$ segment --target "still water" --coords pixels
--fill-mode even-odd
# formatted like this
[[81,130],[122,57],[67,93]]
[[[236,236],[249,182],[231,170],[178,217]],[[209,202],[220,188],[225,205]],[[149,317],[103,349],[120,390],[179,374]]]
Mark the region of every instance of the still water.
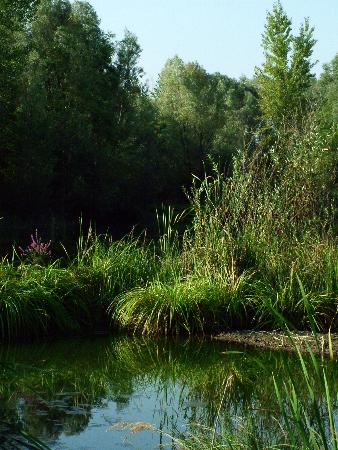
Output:
[[[238,429],[243,421],[253,418],[263,434],[276,432],[276,404],[272,375],[278,380],[284,379],[286,367],[294,373],[300,371],[299,362],[294,355],[268,351],[241,348],[215,341],[197,340],[168,340],[115,337],[85,340],[81,339],[0,347],[1,374],[0,385],[0,403],[1,419],[21,424],[24,430],[39,438],[53,449],[93,450],[118,449],[135,449],[176,448],[171,436],[187,435],[204,426],[217,428],[220,420],[227,420],[229,429]],[[333,377],[337,370],[337,363],[329,363],[328,375]]]

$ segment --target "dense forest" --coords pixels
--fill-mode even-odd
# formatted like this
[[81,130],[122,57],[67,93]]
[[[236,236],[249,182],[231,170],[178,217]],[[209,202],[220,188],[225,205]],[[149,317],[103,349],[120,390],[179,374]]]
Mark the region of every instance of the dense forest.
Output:
[[[286,30],[272,28],[289,26],[276,16],[280,23],[270,23],[263,42],[267,56],[265,64],[251,80],[244,78],[236,80],[219,73],[209,73],[197,62],[185,62],[175,55],[166,62],[154,89],[150,89],[143,80],[143,71],[139,64],[141,50],[136,37],[127,30],[121,41],[102,30],[94,9],[87,2],[62,0],[1,0],[0,19],[1,38],[0,107],[1,114],[0,149],[0,193],[2,240],[25,239],[37,227],[48,237],[65,239],[70,230],[78,229],[79,217],[117,235],[125,234],[135,225],[152,228],[156,209],[167,203],[181,208],[187,205],[185,190],[189,190],[193,178],[209,174],[215,163],[223,173],[231,174],[233,155],[245,146],[270,145],[278,133],[278,124],[296,123],[296,116],[303,119],[305,111],[313,110],[324,135],[337,118],[338,55],[324,69],[318,81],[312,74],[311,53],[315,42],[309,25],[306,21],[295,38]],[[273,41],[276,31],[284,42]],[[286,56],[292,45],[292,55]]]

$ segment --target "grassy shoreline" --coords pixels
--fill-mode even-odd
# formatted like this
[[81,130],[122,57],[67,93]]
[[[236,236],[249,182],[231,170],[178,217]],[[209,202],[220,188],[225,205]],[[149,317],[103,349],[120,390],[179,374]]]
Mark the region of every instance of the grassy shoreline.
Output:
[[[179,215],[170,207],[158,217],[159,239],[148,242],[144,236],[136,237],[131,234],[117,242],[106,236],[97,236],[91,229],[86,236],[80,234],[76,254],[52,262],[48,257],[49,244],[38,243],[21,257],[5,258],[0,262],[0,338],[4,340],[81,332],[89,334],[98,329],[123,330],[130,333],[164,335],[216,333],[221,331],[250,329],[273,330],[286,324],[290,330],[338,331],[338,258],[336,208],[336,154],[320,133],[316,124],[309,119],[301,130],[289,130],[267,149],[265,144],[253,150],[239,151],[232,162],[232,175],[227,177],[215,168],[213,175],[200,180],[195,178],[192,190],[187,193],[191,208]],[[184,232],[179,232],[184,214],[189,218]]]
[[[119,330],[141,334],[198,334],[247,329],[272,330],[278,328],[281,316],[292,330],[311,330],[314,324],[318,332],[337,331],[337,298],[334,284],[330,289],[328,277],[314,272],[313,277],[324,281],[314,289],[313,280],[301,278],[291,265],[290,273],[276,285],[257,272],[245,270],[237,276],[235,271],[228,273],[221,267],[218,273],[207,267],[207,263],[190,273],[186,271],[187,257],[184,251],[170,252],[161,257],[153,244],[145,244],[131,237],[119,242],[108,242],[92,234],[88,238],[75,259],[66,264],[60,260],[46,266],[32,263],[3,260],[0,265],[1,306],[0,333],[2,340],[73,334],[90,334],[100,331],[113,332]],[[332,251],[331,255],[326,254],[324,270],[327,274],[330,270],[333,284],[337,271],[337,251],[327,245],[326,251]]]

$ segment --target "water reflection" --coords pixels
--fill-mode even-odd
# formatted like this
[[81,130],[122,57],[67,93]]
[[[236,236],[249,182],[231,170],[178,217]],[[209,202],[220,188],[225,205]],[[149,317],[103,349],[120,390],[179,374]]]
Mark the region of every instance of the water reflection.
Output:
[[[220,415],[227,421],[229,429],[241,427],[243,421],[253,418],[262,435],[269,433],[272,441],[278,438],[275,418],[277,411],[272,375],[283,381],[287,370],[296,373],[301,370],[298,360],[292,355],[259,350],[246,350],[220,342],[196,340],[175,341],[120,337],[107,339],[85,340],[68,340],[63,342],[1,347],[0,408],[4,420],[22,424],[23,428],[56,449],[95,449],[126,448],[131,445],[135,448],[149,449],[164,443],[170,443],[169,435],[180,433],[193,429],[196,423],[214,426]],[[333,378],[337,363],[328,363],[328,375],[333,384],[338,382]],[[326,414],[324,408],[322,413],[324,424]],[[318,393],[316,402],[323,402]]]

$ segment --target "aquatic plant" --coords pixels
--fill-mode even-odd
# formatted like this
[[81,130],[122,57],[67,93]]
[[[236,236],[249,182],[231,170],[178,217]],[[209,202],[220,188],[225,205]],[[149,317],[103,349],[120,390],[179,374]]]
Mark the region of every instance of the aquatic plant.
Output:
[[40,254],[35,254],[35,249],[27,253],[36,259],[18,260],[5,258],[0,261],[0,337],[5,340],[60,334],[89,334],[95,331],[108,332],[109,328],[106,310],[109,303],[116,295],[135,287],[144,285],[155,270],[155,261],[151,247],[142,246],[139,239],[129,236],[117,243],[105,236],[98,236],[90,229],[86,236],[80,235],[76,257],[71,257],[66,252],[66,258],[41,264]]
[[164,282],[157,280],[152,281],[148,286],[132,290],[118,296],[111,304],[108,311],[112,313],[112,318],[121,326],[143,334],[161,334],[202,333],[239,326],[243,327],[248,324],[248,317],[247,310],[249,306],[245,296],[248,281],[244,274],[236,280],[235,286],[226,279],[218,278],[198,278],[193,276]]

